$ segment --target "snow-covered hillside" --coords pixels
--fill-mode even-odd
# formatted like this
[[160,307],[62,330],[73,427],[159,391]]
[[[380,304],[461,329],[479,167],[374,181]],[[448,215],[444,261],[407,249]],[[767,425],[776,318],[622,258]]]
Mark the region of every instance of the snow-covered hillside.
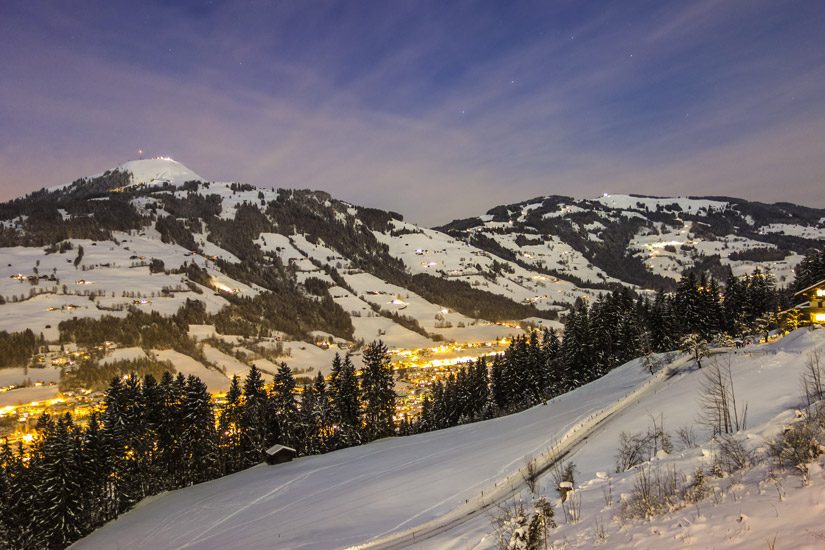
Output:
[[[254,260],[272,271],[286,270],[277,276],[300,293],[309,278],[329,284],[329,296],[350,318],[354,329],[349,340],[332,336],[321,327],[309,327],[316,340],[285,333],[274,335],[293,369],[327,369],[333,355],[355,342],[382,339],[392,348],[421,348],[435,345],[436,338],[466,342],[493,340],[519,332],[517,328],[467,316],[442,303],[427,300],[397,283],[406,276],[400,270],[392,282],[364,270],[358,245],[345,240],[346,247],[323,240],[349,226],[354,234],[370,231],[360,217],[360,209],[318,193],[262,189],[235,183],[208,182],[181,163],[168,158],[129,161],[109,171],[5,205],[0,236],[13,246],[0,247],[0,332],[30,329],[50,342],[57,342],[59,322],[79,317],[126,316],[129,309],[172,315],[188,300],[203,301],[209,314],[216,314],[236,299],[251,299],[273,289],[259,285],[259,278],[242,276],[240,251],[263,256]],[[261,211],[280,200],[287,219],[302,205],[304,216],[322,215],[327,219],[300,227],[271,225],[245,240],[234,238],[248,223],[236,219],[239,211],[253,206]],[[486,279],[468,280],[474,286],[547,309],[553,307],[548,300],[538,303],[542,276],[522,271],[515,280],[488,274]],[[207,365],[206,378],[214,389],[226,389],[225,361]],[[162,356],[184,372],[192,371],[192,358]],[[426,230],[441,249],[454,240],[443,234]],[[488,266],[490,254],[467,247],[467,253]],[[221,337],[245,353],[233,335],[221,335],[207,329],[209,335]],[[33,213],[52,210],[55,219],[34,221]],[[583,293],[567,283],[566,302]],[[204,274],[195,281],[187,274],[191,265]],[[106,212],[114,202],[123,215],[111,216]],[[258,365],[267,370],[271,359],[258,357]],[[222,244],[228,242],[235,244],[235,254]],[[380,271],[382,260],[375,260],[374,271]],[[332,280],[330,268],[342,276]],[[533,317],[536,310],[528,310],[524,317]],[[223,231],[219,237],[214,234],[215,226]],[[409,323],[393,316],[409,317]]]
[[132,174],[132,184],[158,185],[165,182],[177,185],[190,181],[205,181],[201,177],[182,164],[168,157],[129,161],[117,167],[118,170],[125,171]]
[[[645,431],[654,417],[670,433],[696,423],[704,376],[714,363],[730,366],[738,404],[747,404],[747,430],[740,434],[751,448],[764,448],[800,406],[799,379],[810,353],[825,346],[825,331],[799,330],[779,342],[733,350],[718,350],[701,371],[688,358],[677,358],[653,376],[636,359],[590,384],[523,413],[416,436],[383,440],[325,455],[306,457],[278,466],[262,465],[215,481],[147,499],[131,511],[74,545],[78,548],[206,548],[227,547],[342,548],[356,545],[367,548],[495,548],[492,519],[517,498],[529,502],[530,496],[524,480],[525,464],[533,458],[540,464],[562,451],[576,466],[574,498],[580,507],[576,519],[565,519],[549,473],[538,475],[538,490],[554,502],[559,528],[550,532],[550,539],[558,548],[606,544],[610,547],[657,548],[667,545],[690,545],[703,548],[762,547],[766,539],[793,548],[814,548],[821,540],[820,514],[825,502],[825,481],[816,465],[811,469],[811,487],[801,487],[797,476],[760,467],[707,482],[716,488],[695,505],[649,521],[619,519],[620,502],[631,490],[640,468],[614,475],[614,458],[620,433]],[[695,442],[676,444],[671,454],[659,453],[649,467],[668,468],[691,475],[700,466],[709,468],[715,449],[702,427],[694,426]]]
[[450,234],[529,268],[538,269],[586,283],[620,282],[655,288],[678,280],[686,269],[697,267],[724,272],[729,268],[736,276],[751,272],[755,267],[772,272],[781,285],[793,279],[793,270],[806,250],[819,245],[825,230],[820,210],[788,204],[767,205],[729,198],[703,198],[687,197],[669,198],[614,194],[607,194],[594,200],[549,196],[511,205],[495,207],[480,217],[455,221],[441,228]]

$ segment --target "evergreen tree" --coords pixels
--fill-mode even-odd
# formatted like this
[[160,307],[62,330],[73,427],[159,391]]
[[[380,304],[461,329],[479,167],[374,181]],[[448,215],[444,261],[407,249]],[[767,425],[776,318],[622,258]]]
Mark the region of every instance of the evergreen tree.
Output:
[[159,442],[159,437],[167,412],[163,397],[163,390],[153,375],[148,374],[143,378],[142,393],[142,398],[144,405],[145,427],[144,438],[147,442],[146,449],[146,484],[145,495],[154,494],[168,488],[169,477],[161,463],[161,457],[163,450]]
[[221,465],[222,473],[227,474],[238,471],[242,468],[243,460],[241,437],[241,424],[242,392],[239,379],[236,374],[232,379],[227,394],[226,403],[219,417],[219,430]]
[[105,409],[102,417],[105,434],[105,438],[108,448],[106,454],[110,457],[114,483],[112,488],[113,498],[113,515],[117,515],[128,509],[139,500],[139,492],[136,486],[133,452],[130,445],[132,436],[131,427],[128,422],[128,408],[127,397],[124,386],[119,378],[114,378],[109,386],[105,400]]
[[509,396],[510,392],[507,383],[504,370],[504,362],[500,356],[496,356],[493,360],[491,367],[490,377],[491,381],[491,394],[497,410],[505,410],[509,404]]
[[31,548],[37,546],[33,523],[35,512],[34,493],[32,489],[36,478],[26,465],[22,443],[18,443],[16,451],[11,449],[6,439],[3,446],[0,461],[2,465],[3,476],[2,511],[3,539],[9,548]]
[[193,375],[188,376],[186,386],[186,390],[181,408],[184,428],[181,435],[180,445],[186,466],[183,476],[185,485],[195,484],[215,478],[219,473],[218,439],[215,424],[214,410],[207,387],[200,379]]
[[723,295],[723,304],[724,330],[730,335],[735,337],[741,334],[745,321],[745,316],[747,304],[746,288],[738,278],[731,273],[725,283],[725,287]]
[[661,352],[672,351],[678,347],[678,341],[680,333],[678,329],[678,323],[672,302],[661,290],[657,293],[649,312],[647,326],[652,350],[656,352]]
[[242,469],[260,463],[267,448],[268,436],[270,429],[268,405],[268,398],[260,371],[253,365],[250,369],[244,382],[243,397],[240,413],[240,427]]
[[315,390],[313,385],[305,384],[302,389],[301,394],[301,401],[299,413],[300,437],[299,436],[300,444],[299,452],[305,455],[320,454],[321,450],[319,449],[320,427],[315,416],[316,400]]
[[681,326],[680,334],[685,334],[693,332],[702,334],[706,333],[701,300],[699,293],[699,283],[694,272],[690,271],[686,276],[683,276],[678,285],[674,299],[674,305],[679,313],[679,317]]
[[422,400],[421,411],[418,419],[417,430],[418,433],[428,432],[435,429],[433,421],[433,405],[431,395],[425,395]]
[[564,392],[568,391],[590,381],[594,378],[595,366],[592,337],[590,327],[589,308],[584,300],[578,297],[565,323],[564,336],[561,343],[560,356],[564,366],[566,385]]
[[[147,422],[154,432],[157,443],[153,472],[164,490],[179,488],[185,486],[185,472],[187,467],[181,444],[182,433],[184,426],[182,406],[186,385],[180,376],[174,378],[169,371],[165,371],[155,392],[151,391],[152,383],[149,379],[150,389],[147,400]],[[144,394],[148,393],[144,386]]]
[[795,279],[793,285],[794,292],[800,291],[813,285],[825,279],[825,250],[820,251],[813,251],[805,256],[795,269]]
[[491,400],[490,393],[488,371],[486,360],[483,356],[476,360],[470,369],[471,399],[470,398],[471,408],[470,415],[473,420],[477,420],[489,418],[487,408]]
[[276,420],[278,429],[278,438],[271,443],[280,443],[297,449],[301,448],[300,442],[302,431],[297,402],[295,397],[296,383],[291,369],[283,362],[275,374],[273,387],[270,396],[270,410]]
[[79,483],[80,473],[78,452],[79,447],[71,417],[68,413],[54,424],[54,429],[48,431],[42,440],[34,467],[37,474],[37,498],[36,525],[38,538],[49,548],[64,548],[82,536],[84,528],[82,489]]
[[380,340],[368,345],[363,354],[364,367],[361,382],[364,412],[364,423],[366,432],[369,439],[376,439],[389,436],[394,433],[395,398],[394,379],[387,348]]
[[90,415],[89,424],[82,433],[79,466],[79,483],[81,490],[82,506],[85,518],[85,530],[89,532],[114,517],[115,512],[111,496],[112,483],[110,479],[111,467],[109,456],[109,448],[103,431],[100,425],[98,413],[94,412]]
[[314,445],[319,453],[323,453],[335,448],[335,443],[333,438],[332,421],[332,409],[330,397],[325,379],[321,372],[318,372],[313,385],[313,389],[315,397],[315,402],[312,409],[313,429],[313,435],[316,439],[316,444]]
[[332,364],[330,387],[330,394],[333,422],[335,429],[335,438],[339,446],[345,447],[362,444],[362,431],[360,393],[356,372],[349,355],[345,355],[343,362],[337,353]]
[[756,320],[768,313],[775,313],[777,304],[777,295],[775,287],[775,280],[771,273],[763,273],[757,266],[749,278],[746,279],[747,283],[746,295],[747,299],[746,316],[747,314],[747,322],[752,325]]
[[131,374],[125,381],[123,388],[123,403],[121,409],[123,413],[127,441],[123,456],[125,477],[125,487],[122,511],[127,510],[146,496],[153,494],[152,490],[154,485],[152,462],[152,453],[154,446],[154,435],[149,430],[146,399],[140,379],[135,374]]

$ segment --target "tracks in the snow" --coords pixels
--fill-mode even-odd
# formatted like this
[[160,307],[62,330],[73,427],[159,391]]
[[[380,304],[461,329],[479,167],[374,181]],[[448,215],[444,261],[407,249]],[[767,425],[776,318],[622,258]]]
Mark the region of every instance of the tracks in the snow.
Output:
[[[352,547],[353,549],[392,550],[418,546],[439,535],[452,531],[494,509],[523,490],[525,486],[525,479],[521,468],[496,483],[494,487],[448,513],[412,528],[384,535],[370,541]],[[692,362],[691,357],[683,357],[670,364],[647,382],[633,391],[613,405],[597,411],[568,430],[556,444],[540,455],[534,458],[538,474],[544,473],[587,442],[588,438],[607,422],[640,399],[677,374],[681,368]]]

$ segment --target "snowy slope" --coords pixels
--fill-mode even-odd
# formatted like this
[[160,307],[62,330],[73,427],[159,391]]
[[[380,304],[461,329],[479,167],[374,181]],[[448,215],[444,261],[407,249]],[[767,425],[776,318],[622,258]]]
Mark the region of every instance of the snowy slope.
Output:
[[[554,309],[554,303],[573,304],[578,297],[592,298],[596,295],[595,291],[585,288],[580,288],[568,281],[537,271],[533,271],[438,231],[422,228],[410,223],[394,221],[393,225],[396,235],[374,232],[379,241],[387,245],[391,255],[401,259],[411,273],[427,273],[465,282],[487,291],[505,296],[517,302],[532,304],[541,309]],[[569,246],[560,242],[557,250],[551,244],[546,254],[550,262],[563,263],[579,261],[585,274],[587,261],[581,260]],[[588,275],[587,280],[602,282],[606,279],[594,270],[592,276]],[[505,265],[507,269],[497,273],[492,271],[494,262]],[[495,236],[504,239],[510,236]],[[538,257],[545,252],[536,252]]]
[[[263,465],[212,482],[147,499],[135,509],[76,544],[76,548],[210,548],[227,547],[340,548],[363,543],[370,547],[493,548],[489,513],[469,513],[466,519],[446,522],[438,531],[429,532],[426,524],[483,500],[482,492],[492,495],[503,490],[497,485],[509,479],[519,493],[518,470],[531,458],[566,439],[562,435],[579,426],[569,437],[578,438],[568,457],[577,464],[577,490],[582,496],[582,522],[561,525],[552,537],[569,545],[593,545],[594,518],[601,518],[611,543],[636,548],[657,547],[679,538],[675,536],[660,537],[645,524],[622,526],[612,523],[611,509],[603,509],[602,487],[612,467],[619,432],[645,429],[651,415],[662,415],[667,429],[694,422],[701,375],[690,362],[681,361],[675,376],[658,376],[655,384],[635,360],[596,382],[517,415],[416,436],[384,440],[320,456],[302,458],[288,464],[272,467]],[[749,424],[764,434],[776,417],[799,403],[797,380],[809,350],[825,345],[825,331],[798,331],[780,343],[717,355],[717,361],[730,359],[738,400],[748,403]],[[794,515],[788,513],[782,525],[772,524],[781,534],[778,540],[803,542],[805,535],[794,528]],[[662,459],[692,469],[694,458],[703,456],[702,448],[681,451]],[[762,544],[760,531],[751,536],[741,528],[731,540],[744,548]],[[628,489],[634,474],[630,474],[617,475],[613,482],[617,496]],[[825,502],[820,488],[797,500],[821,508]],[[694,538],[703,547],[727,547],[728,539]],[[707,509],[702,518],[709,532],[718,534],[721,528]],[[682,529],[666,518],[663,524],[672,532],[690,528],[687,522]],[[614,411],[597,425],[593,419],[603,410]],[[549,492],[550,476],[542,476],[539,485]],[[420,528],[417,543],[410,535]],[[706,434],[699,434],[700,444],[708,439]],[[748,501],[737,504],[743,510]]]
[[604,405],[621,399],[627,392],[648,380],[649,376],[635,361],[583,388],[521,414],[410,437],[388,439],[319,456],[305,457],[277,467],[260,466],[202,485],[148,499],[132,511],[76,544],[78,548],[120,547],[187,548],[247,547],[322,548],[343,547],[431,520],[487,490],[494,488],[495,482],[523,466],[523,456],[538,454],[554,443],[560,435]]
[[190,181],[205,181],[200,176],[182,164],[168,157],[150,159],[132,160],[118,166],[119,170],[132,173],[132,185],[144,184],[149,185],[161,184],[165,182],[177,185]]
[[[773,484],[767,484],[769,465],[764,462],[756,472],[747,472],[743,480],[735,477],[717,481],[724,489],[732,485],[733,491],[720,492],[720,505],[716,506],[712,497],[694,507],[669,514],[651,521],[619,522],[620,499],[631,492],[638,470],[615,474],[615,459],[620,433],[642,433],[650,427],[652,417],[663,420],[665,429],[674,438],[676,452],[653,461],[652,467],[663,469],[672,467],[690,476],[698,468],[709,469],[714,448],[703,428],[696,423],[700,410],[702,371],[691,368],[682,371],[650,395],[634,403],[595,430],[582,445],[564,458],[576,464],[576,489],[581,502],[581,522],[565,522],[557,506],[556,519],[561,525],[550,536],[561,548],[588,547],[604,543],[608,548],[660,548],[674,545],[701,548],[757,548],[776,537],[778,548],[821,548],[804,526],[819,526],[825,502],[825,477],[820,478],[818,486],[794,495],[795,503],[784,503]],[[747,432],[743,435],[752,448],[763,447],[791,421],[801,403],[799,377],[812,350],[825,348],[825,330],[810,332],[804,328],[774,344],[748,347],[741,351],[722,354],[704,362],[706,367],[716,361],[724,366],[730,360],[737,402],[747,405]],[[458,549],[471,547],[488,548],[494,544],[489,517],[479,519],[439,534],[427,542],[431,548]],[[686,449],[674,435],[679,427],[693,427],[699,446]],[[546,475],[538,480],[543,493],[558,502],[552,479]],[[797,476],[775,482],[790,493],[801,484]],[[606,507],[604,494],[609,486],[614,501]],[[604,526],[606,540],[600,540],[596,525]],[[518,498],[530,503],[530,494],[524,489]],[[746,525],[741,524],[741,514],[746,516]],[[747,519],[763,516],[767,521]]]
[[[114,182],[77,181],[61,192],[81,198],[56,206],[62,223],[82,222],[89,215],[82,201],[99,206],[125,194],[144,226],[127,231],[111,229],[112,240],[66,239],[73,249],[57,253],[40,246],[0,247],[0,299],[0,330],[31,329],[51,341],[57,340],[59,321],[77,316],[96,318],[108,314],[123,316],[129,307],[170,315],[189,299],[202,300],[211,314],[228,305],[226,293],[250,298],[265,290],[222,263],[240,265],[242,252],[220,240],[220,230],[198,217],[204,204],[217,204],[213,217],[230,224],[244,205],[257,207],[262,217],[274,205],[282,205],[287,213],[251,238],[251,245],[265,255],[266,261],[282,265],[297,286],[311,278],[335,284],[329,270],[336,269],[350,288],[331,286],[331,297],[351,318],[354,340],[383,339],[391,348],[428,347],[434,340],[391,319],[392,314],[411,316],[429,335],[455,341],[485,341],[513,333],[512,325],[475,322],[471,300],[459,312],[402,287],[409,275],[423,275],[466,283],[474,289],[500,295],[518,304],[536,307],[525,316],[561,314],[579,298],[592,300],[609,285],[656,288],[675,283],[686,269],[699,265],[745,274],[757,266],[773,272],[781,286],[788,283],[805,250],[820,244],[825,227],[823,213],[790,205],[760,205],[736,199],[664,198],[611,195],[592,200],[544,197],[492,210],[468,223],[453,222],[442,231],[419,227],[386,212],[362,208],[339,201],[322,192],[268,189],[227,182],[208,182],[182,164],[167,157],[129,161],[113,169],[131,174],[131,186],[117,178]],[[171,220],[193,237],[180,245],[156,229],[155,222]],[[189,262],[205,270],[209,280],[193,285],[184,273],[172,273]],[[26,232],[26,217],[12,212],[0,222],[5,230]],[[322,350],[316,349],[292,358],[291,367],[318,367],[308,362]],[[288,214],[297,211],[312,223],[298,227]],[[160,260],[167,272],[148,273],[151,261]],[[776,251],[772,260],[754,261],[752,256]],[[77,266],[73,265],[81,245],[86,253]],[[336,241],[334,235],[348,232],[355,237]],[[373,240],[366,251],[363,233]],[[84,196],[84,185],[97,186]],[[388,263],[396,277],[386,277]],[[543,326],[560,326],[546,318]],[[382,265],[368,265],[376,257]]]
[[[671,198],[616,194],[606,194],[595,199],[577,199],[555,196],[541,197],[520,203],[495,207],[482,216],[452,222],[441,228],[454,237],[471,242],[498,256],[512,259],[526,266],[588,283],[620,282],[655,288],[679,279],[685,270],[697,266],[725,268],[730,267],[736,275],[752,272],[755,267],[772,272],[780,283],[786,284],[793,278],[793,270],[807,249],[819,247],[825,234],[820,211],[787,204],[768,205],[735,199],[683,197]],[[761,258],[757,252],[765,249],[774,251],[777,258]],[[628,263],[635,263],[638,269],[629,279]],[[747,256],[744,260],[734,257],[743,253]]]

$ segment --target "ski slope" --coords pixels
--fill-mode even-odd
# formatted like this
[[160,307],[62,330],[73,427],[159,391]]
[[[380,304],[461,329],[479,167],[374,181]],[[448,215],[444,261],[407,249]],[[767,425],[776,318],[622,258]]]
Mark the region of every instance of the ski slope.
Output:
[[[577,489],[583,496],[584,522],[560,526],[552,537],[572,547],[592,545],[593,518],[601,518],[617,547],[658,547],[668,540],[649,536],[647,524],[619,528],[611,523],[610,511],[603,510],[602,486],[612,469],[619,432],[644,431],[652,415],[663,418],[667,430],[693,423],[697,415],[701,372],[684,356],[652,377],[634,360],[591,384],[522,413],[488,421],[410,437],[389,439],[324,455],[303,458],[275,467],[263,465],[205,484],[149,498],[128,513],[75,544],[76,548],[341,548],[353,546],[379,548],[493,548],[491,514],[495,506],[520,496],[529,502],[519,471],[528,456],[547,459],[546,451],[552,447],[577,464]],[[756,438],[782,429],[775,421],[799,403],[798,378],[810,350],[825,346],[825,331],[800,330],[772,345],[752,346],[737,352],[723,350],[709,361],[730,361],[738,400],[748,403],[748,417]],[[696,449],[685,449],[664,459],[684,468],[694,468],[697,460],[705,460],[707,442]],[[616,493],[630,489],[633,472],[615,475]],[[737,541],[743,549],[756,540],[740,534]],[[550,495],[548,475],[542,476],[539,485]],[[707,533],[720,532],[710,517]],[[793,533],[793,523],[786,521],[785,531]],[[707,435],[698,434],[698,442],[707,441]]]
[[[576,491],[581,501],[581,522],[565,522],[551,476],[539,477],[539,491],[554,503],[558,527],[549,534],[559,548],[590,548],[599,544],[607,548],[650,549],[673,547],[698,548],[762,548],[775,537],[779,548],[823,548],[812,535],[820,531],[822,512],[825,508],[825,475],[816,476],[817,466],[812,468],[813,486],[806,493],[797,475],[776,473],[783,496],[777,499],[776,488],[769,484],[771,465],[766,459],[753,471],[716,481],[720,488],[718,505],[711,496],[700,504],[648,521],[619,522],[620,499],[632,491],[638,469],[615,474],[615,458],[621,432],[636,433],[647,431],[654,416],[674,440],[675,450],[672,454],[653,458],[651,468],[673,468],[690,476],[697,468],[710,469],[714,448],[708,434],[695,422],[700,415],[702,372],[691,363],[640,399],[634,399],[608,420],[591,429],[586,439],[563,458],[576,464]],[[725,366],[729,359],[739,409],[747,403],[747,430],[741,434],[751,449],[764,449],[795,417],[801,402],[799,379],[810,353],[817,348],[825,352],[825,330],[809,331],[803,328],[770,345],[747,346],[744,350],[722,352],[704,360],[705,369],[715,362]],[[447,550],[496,547],[490,516],[486,515],[443,529],[427,540],[426,547]],[[675,436],[676,428],[693,426],[699,446],[685,449]],[[523,488],[509,500],[530,503],[531,495]],[[605,506],[605,491],[608,486],[614,496],[612,505]],[[598,524],[604,529],[604,540],[597,535]]]
[[635,360],[593,383],[520,414],[410,437],[393,438],[320,456],[305,457],[280,466],[260,466],[201,485],[147,499],[130,512],[77,543],[76,548],[264,548],[339,548],[357,544],[396,531],[409,529],[443,515],[490,490],[524,466],[524,457],[542,454],[566,432],[649,381],[650,376]]

